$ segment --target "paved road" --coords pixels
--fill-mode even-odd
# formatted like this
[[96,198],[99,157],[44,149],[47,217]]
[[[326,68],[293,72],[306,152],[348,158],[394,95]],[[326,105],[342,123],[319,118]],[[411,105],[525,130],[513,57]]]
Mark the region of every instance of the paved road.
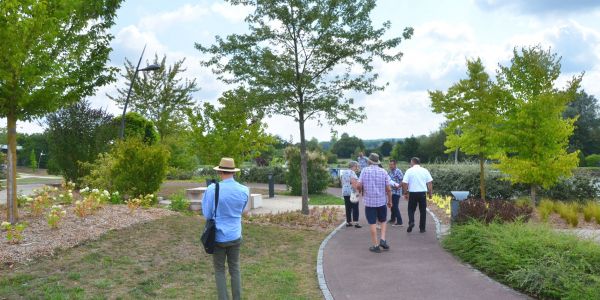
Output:
[[[503,286],[464,265],[440,247],[435,234],[435,223],[428,214],[426,233],[418,233],[418,225],[412,233],[406,233],[406,227],[389,227],[387,240],[391,247],[389,251],[377,254],[369,252],[370,237],[367,225],[360,229],[345,227],[335,234],[324,249],[323,261],[325,277],[328,287],[335,299],[480,299],[490,300],[527,299],[529,298]],[[401,201],[401,212],[405,225],[408,221],[406,201]],[[365,226],[364,208],[360,207],[361,223]],[[418,211],[416,217],[418,223]]]
[[[28,195],[33,193],[33,190],[42,188],[46,184],[21,184],[17,186],[17,191],[23,195]],[[0,204],[6,204],[7,194],[6,190],[1,190],[0,193]]]

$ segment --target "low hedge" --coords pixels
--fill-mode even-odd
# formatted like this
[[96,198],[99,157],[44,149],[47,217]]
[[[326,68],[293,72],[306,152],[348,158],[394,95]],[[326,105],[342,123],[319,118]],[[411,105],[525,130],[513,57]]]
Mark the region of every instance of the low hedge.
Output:
[[[285,169],[281,166],[255,166],[248,168],[242,168],[240,172],[236,176],[236,180],[241,182],[264,183],[269,183],[268,178],[269,174],[273,174],[274,182],[276,184],[285,184]],[[205,167],[200,169],[196,172],[196,176],[211,178],[218,178],[217,173],[210,167]]]
[[533,296],[545,299],[600,299],[600,246],[591,241],[582,240],[573,235],[557,232],[546,226],[526,224],[519,222],[502,224],[496,223],[486,224],[475,221],[464,225],[453,226],[451,232],[442,242],[443,247],[464,261],[499,281]]
[[[479,166],[474,164],[472,165],[452,165],[431,165],[425,166],[430,172],[434,181],[434,190],[437,194],[450,195],[450,191],[469,191],[471,197],[477,198],[481,198],[479,187]],[[559,200],[574,201],[584,201],[592,199],[598,199],[600,196],[600,172],[593,168],[579,168],[574,171],[574,176],[570,178],[562,180],[552,188],[540,191],[540,196],[544,197],[548,197]],[[529,194],[529,186],[522,184],[512,184],[507,179],[506,175],[496,170],[490,170],[490,168],[486,168],[486,199],[508,199]]]

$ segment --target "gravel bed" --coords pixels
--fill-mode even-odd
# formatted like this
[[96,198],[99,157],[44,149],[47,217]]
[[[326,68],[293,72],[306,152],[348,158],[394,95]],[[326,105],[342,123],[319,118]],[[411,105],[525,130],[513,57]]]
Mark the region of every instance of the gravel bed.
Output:
[[19,244],[13,245],[8,243],[5,237],[5,232],[0,232],[0,269],[6,267],[11,268],[14,264],[27,262],[41,256],[53,256],[56,249],[65,249],[73,247],[86,241],[96,239],[108,231],[121,229],[136,224],[159,219],[176,213],[169,210],[159,208],[139,209],[131,215],[126,205],[107,205],[92,214],[81,219],[75,215],[71,206],[65,208],[67,213],[57,229],[50,229],[45,218],[45,214],[40,217],[34,217],[24,211],[20,211],[20,220],[29,223],[23,234],[24,240]]

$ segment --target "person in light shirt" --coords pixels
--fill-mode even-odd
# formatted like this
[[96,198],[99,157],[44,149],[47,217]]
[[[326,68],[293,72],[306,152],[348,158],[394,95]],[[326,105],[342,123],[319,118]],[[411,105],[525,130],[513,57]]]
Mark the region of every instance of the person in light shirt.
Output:
[[406,172],[402,180],[402,184],[405,198],[408,198],[408,207],[409,225],[406,232],[411,232],[415,224],[414,220],[414,216],[417,206],[418,206],[420,214],[420,219],[419,228],[421,233],[425,233],[426,219],[426,204],[427,206],[426,197],[426,192],[430,200],[432,197],[432,182],[433,180],[428,170],[421,167],[419,158],[413,157],[410,162],[410,167]]

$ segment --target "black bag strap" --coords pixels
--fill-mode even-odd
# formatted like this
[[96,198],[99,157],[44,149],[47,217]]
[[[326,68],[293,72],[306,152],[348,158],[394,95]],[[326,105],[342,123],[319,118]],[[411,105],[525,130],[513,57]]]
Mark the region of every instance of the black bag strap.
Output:
[[219,195],[219,184],[217,181],[215,184],[216,186],[214,204],[215,202],[215,206],[213,214],[213,219],[216,219],[216,214],[218,205]]

